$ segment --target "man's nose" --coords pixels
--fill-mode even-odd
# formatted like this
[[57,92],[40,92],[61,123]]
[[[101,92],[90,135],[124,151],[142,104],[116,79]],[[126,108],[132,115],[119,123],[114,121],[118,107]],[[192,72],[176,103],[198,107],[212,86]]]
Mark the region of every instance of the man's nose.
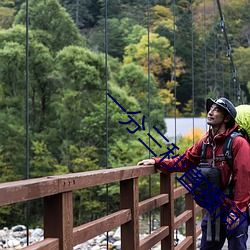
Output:
[[210,109],[208,112],[208,116],[210,114],[212,114],[213,110],[214,109]]

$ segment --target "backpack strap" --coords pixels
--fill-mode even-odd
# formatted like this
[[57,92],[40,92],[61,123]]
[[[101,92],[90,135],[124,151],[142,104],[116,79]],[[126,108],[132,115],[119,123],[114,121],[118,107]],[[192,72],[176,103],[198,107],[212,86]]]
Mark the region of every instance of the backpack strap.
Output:
[[234,132],[232,133],[227,137],[225,142],[223,146],[223,153],[228,164],[232,172],[233,167],[233,163],[232,148],[232,144],[234,139],[238,136],[242,136],[242,134],[238,132]]
[[200,157],[200,162],[204,162],[202,163],[206,162],[206,158],[207,144],[203,142],[202,143],[202,149]]
[[[237,136],[242,136],[242,134],[238,132],[233,132],[227,137],[225,142],[223,146],[223,152],[225,159],[227,162],[230,168],[231,172],[233,171],[233,163],[232,148],[232,144],[234,140]],[[228,197],[232,200],[234,199],[234,184],[232,180],[232,173],[229,182],[227,186]]]

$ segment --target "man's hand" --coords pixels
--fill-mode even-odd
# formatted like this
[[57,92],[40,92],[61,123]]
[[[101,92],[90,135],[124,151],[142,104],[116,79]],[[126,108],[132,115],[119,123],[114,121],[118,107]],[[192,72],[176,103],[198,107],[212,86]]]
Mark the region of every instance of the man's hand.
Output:
[[153,159],[145,159],[147,160],[143,160],[137,163],[137,165],[154,165],[155,164],[155,160]]
[[[238,218],[235,222],[236,216],[234,213],[230,213],[226,220],[229,224],[228,226],[227,224],[227,229],[229,230],[233,230],[235,228],[239,225],[240,219]],[[230,219],[232,218],[233,220]]]

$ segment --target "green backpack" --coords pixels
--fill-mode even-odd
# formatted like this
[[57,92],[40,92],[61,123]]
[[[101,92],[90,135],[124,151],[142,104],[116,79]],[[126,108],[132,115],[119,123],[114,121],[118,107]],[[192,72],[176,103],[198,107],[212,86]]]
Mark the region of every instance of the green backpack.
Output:
[[239,126],[239,130],[248,141],[249,143],[250,133],[250,105],[240,105],[236,107],[237,115],[235,119],[236,122]]

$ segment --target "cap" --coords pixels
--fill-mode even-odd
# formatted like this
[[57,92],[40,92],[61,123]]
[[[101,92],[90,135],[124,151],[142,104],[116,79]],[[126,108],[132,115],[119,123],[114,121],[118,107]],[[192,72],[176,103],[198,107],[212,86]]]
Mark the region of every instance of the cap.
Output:
[[206,101],[206,105],[207,113],[208,113],[212,105],[215,104],[219,106],[228,112],[233,118],[234,119],[236,118],[237,112],[234,105],[226,98],[222,97],[221,98],[213,100],[214,99],[208,98]]

